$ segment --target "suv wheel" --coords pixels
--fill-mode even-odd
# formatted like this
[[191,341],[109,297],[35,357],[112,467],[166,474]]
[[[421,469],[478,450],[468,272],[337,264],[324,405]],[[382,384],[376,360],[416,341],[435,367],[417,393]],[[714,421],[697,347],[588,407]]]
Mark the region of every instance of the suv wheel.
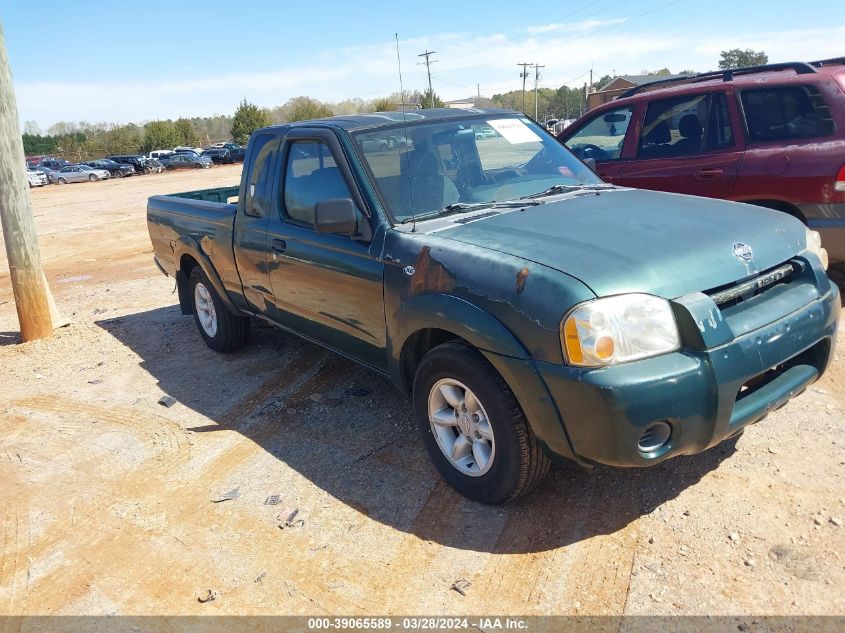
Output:
[[449,342],[434,348],[421,361],[414,380],[413,397],[415,417],[422,440],[435,466],[446,481],[464,495],[484,503],[497,504],[510,500],[533,489],[548,472],[550,462],[540,448],[516,399],[505,381],[478,351],[463,343]]
[[196,266],[192,271],[189,280],[189,288],[192,301],[195,320],[200,333],[208,346],[219,352],[229,352],[241,348],[246,342],[250,333],[250,318],[246,317],[233,315],[223,304],[217,293],[205,274],[200,267]]

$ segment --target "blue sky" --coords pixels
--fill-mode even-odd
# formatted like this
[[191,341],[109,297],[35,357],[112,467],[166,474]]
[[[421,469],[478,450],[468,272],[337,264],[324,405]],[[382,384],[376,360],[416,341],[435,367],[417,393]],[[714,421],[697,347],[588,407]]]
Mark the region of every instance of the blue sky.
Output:
[[434,90],[446,100],[474,95],[478,83],[483,96],[522,87],[517,62],[545,64],[540,86],[582,85],[591,66],[596,76],[661,68],[707,70],[716,66],[720,49],[739,47],[766,50],[771,61],[808,60],[845,54],[845,14],[832,10],[830,0],[732,0],[577,0],[557,3],[526,1],[505,3],[429,0],[425,3],[368,1],[303,3],[216,1],[193,2],[107,3],[102,11],[87,10],[98,3],[7,1],[0,8],[22,122],[34,120],[44,129],[57,121],[124,122],[233,112],[242,97],[269,108],[300,94],[333,101],[351,97],[370,99],[398,90],[394,33],[399,33],[405,89],[425,89],[426,77],[417,54],[427,49],[437,51],[432,69]]

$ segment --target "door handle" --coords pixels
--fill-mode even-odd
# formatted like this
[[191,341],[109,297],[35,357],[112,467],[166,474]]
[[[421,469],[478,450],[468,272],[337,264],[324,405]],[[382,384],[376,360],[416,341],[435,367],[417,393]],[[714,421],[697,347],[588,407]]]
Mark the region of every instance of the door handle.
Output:
[[280,254],[285,252],[287,246],[285,241],[280,239],[271,239],[271,249],[274,253],[278,253]]
[[723,176],[724,172],[721,168],[703,168],[696,171],[693,175],[695,179],[702,180],[711,180]]

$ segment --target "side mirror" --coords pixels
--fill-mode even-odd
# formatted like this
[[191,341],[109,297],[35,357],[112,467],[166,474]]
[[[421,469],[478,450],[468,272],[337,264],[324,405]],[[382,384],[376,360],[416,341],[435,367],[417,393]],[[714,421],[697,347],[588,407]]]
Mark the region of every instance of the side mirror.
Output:
[[354,235],[357,231],[357,216],[354,203],[350,198],[334,198],[317,202],[315,206],[315,229],[318,234],[325,234]]
[[596,168],[596,162],[594,158],[587,158],[583,159],[583,161],[587,167],[589,167],[591,170],[595,172]]

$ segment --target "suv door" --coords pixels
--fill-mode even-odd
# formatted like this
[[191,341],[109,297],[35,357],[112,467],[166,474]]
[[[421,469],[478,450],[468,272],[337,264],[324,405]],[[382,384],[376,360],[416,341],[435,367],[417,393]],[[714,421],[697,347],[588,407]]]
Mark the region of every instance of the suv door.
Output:
[[608,111],[603,111],[590,118],[574,132],[566,131],[564,143],[582,160],[593,158],[596,164],[596,172],[606,181],[615,183],[622,172],[624,142],[629,133],[633,112],[633,104]]
[[724,90],[719,90],[650,100],[647,104],[642,124],[633,140],[636,148],[635,156],[625,162],[619,184],[640,188],[718,198],[728,198],[733,190],[745,148],[738,135],[739,126],[733,98]]
[[317,201],[338,198],[351,198],[357,209],[360,225],[370,222],[364,201],[359,194],[337,137],[330,130],[300,128],[291,132],[286,139],[281,163],[282,189],[267,229],[268,269],[275,300],[275,318],[280,324],[307,337],[322,341],[337,351],[380,369],[386,368],[385,323],[383,292],[383,265],[371,243],[347,236],[315,233],[314,212]]

